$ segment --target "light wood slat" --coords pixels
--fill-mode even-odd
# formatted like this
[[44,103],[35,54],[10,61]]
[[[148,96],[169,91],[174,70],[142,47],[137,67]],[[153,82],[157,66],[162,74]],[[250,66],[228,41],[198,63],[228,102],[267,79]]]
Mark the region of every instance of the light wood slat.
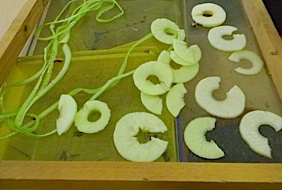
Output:
[[[15,17],[16,17],[23,6],[27,1],[28,0],[20,0],[22,1],[14,0],[8,0],[10,1],[4,0],[0,0],[0,35],[0,39],[1,39],[10,25],[13,21]],[[17,6],[14,5],[16,4]]]
[[264,58],[271,77],[276,88],[280,101],[282,101],[282,41],[264,5],[262,0],[241,0],[251,25]]
[[6,171],[0,173],[0,179],[4,180],[17,180],[54,181],[58,180],[75,181],[90,181],[105,182],[109,181],[140,182],[144,181],[149,182],[156,182],[160,181],[167,182],[177,182],[181,183],[186,182],[192,183],[196,182],[215,183],[223,183],[227,182],[232,183],[255,183],[259,184],[278,183],[276,184],[282,183],[282,164],[242,164],[234,163],[230,164],[224,163],[141,163],[121,162],[117,163],[111,162],[42,162],[22,162],[2,161],[0,164],[1,171]]
[[23,7],[13,21],[5,33],[0,40],[0,46],[1,44],[0,53],[0,86],[3,82],[11,69],[13,65],[16,61],[19,54],[22,50],[26,42],[33,30],[41,16],[43,12],[49,1],[50,0],[27,0]]

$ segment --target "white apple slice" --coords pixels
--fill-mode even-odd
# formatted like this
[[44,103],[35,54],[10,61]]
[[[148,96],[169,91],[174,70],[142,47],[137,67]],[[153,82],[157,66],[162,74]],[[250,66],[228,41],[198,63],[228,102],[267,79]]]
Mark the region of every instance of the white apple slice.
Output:
[[193,7],[191,13],[192,18],[196,23],[201,25],[204,27],[213,27],[218,26],[224,23],[226,19],[226,13],[224,9],[220,6],[216,4],[212,3],[201,3],[203,4],[199,4]]
[[154,20],[151,25],[151,31],[154,37],[159,41],[166,44],[172,44],[174,39],[184,40],[186,36],[184,30],[179,28],[179,26],[170,20],[169,20],[165,18],[160,18]]
[[58,119],[56,121],[56,126],[58,135],[62,135],[62,134],[67,132],[73,123],[75,116],[77,112],[77,104],[75,100],[74,100],[72,96],[65,94],[64,94],[60,96],[59,104],[58,105],[58,109],[60,113],[60,115]]
[[[173,45],[174,51],[180,58],[189,63],[194,64],[199,62],[202,56],[202,54],[201,50],[197,44],[196,46],[196,44],[189,47],[188,47],[186,42],[179,40],[175,39],[174,41],[173,39]],[[181,64],[180,62],[179,64]]]
[[153,113],[158,114],[156,115],[161,115],[162,110],[163,106],[162,102],[162,98],[157,95],[149,95],[142,92],[141,93],[141,100],[142,104],[146,107],[146,109]]
[[142,162],[150,162],[155,160],[161,156],[167,148],[168,144],[169,143],[158,138],[152,137],[151,136],[151,140],[146,143],[141,143],[140,146],[137,159],[138,160]]
[[168,142],[157,138],[151,137],[152,139],[145,143],[140,143],[136,136],[139,132],[139,130],[151,132],[159,132],[164,133],[167,129],[166,125],[157,117],[155,115],[144,112],[133,112],[135,113],[130,113],[124,116],[117,122],[113,136],[115,146],[120,155],[124,158],[131,161],[138,162],[150,162],[154,161],[160,157],[164,152],[167,148]]
[[260,56],[253,52],[254,51],[246,50],[240,50],[242,51],[237,51],[232,53],[229,57],[229,60],[235,62],[240,62],[241,59],[244,59],[248,61],[252,64],[252,67],[247,69],[240,67],[236,68],[235,71],[242,74],[249,75],[253,75],[258,73],[262,70],[264,63]]
[[191,151],[198,156],[203,158],[210,159],[218,159],[224,156],[225,155],[222,149],[216,144],[214,140],[208,141],[207,140],[205,135],[207,131],[210,131],[214,129],[216,120],[215,118],[207,117],[202,117],[192,120],[186,127],[184,133],[184,139],[186,144]]
[[179,114],[181,110],[185,105],[184,99],[184,95],[188,92],[187,91],[183,83],[179,83],[179,84],[174,85],[169,91],[167,94],[166,99],[166,104],[169,111],[174,117],[177,117]]
[[[213,28],[208,32],[208,39],[211,45],[215,48],[222,51],[226,52],[230,52],[242,50],[246,45],[246,36],[243,34],[233,34],[233,32],[237,31],[237,28],[233,26],[221,26]],[[223,38],[223,36],[231,36],[234,38],[229,40]]]
[[[75,119],[75,125],[80,132],[87,133],[96,133],[102,131],[107,125],[109,121],[111,116],[111,112],[106,103],[96,100],[88,100],[84,105],[82,109],[77,112]],[[100,118],[96,121],[89,121],[88,118],[90,114],[94,113],[96,112],[100,113]]]
[[195,92],[195,96],[196,100],[200,107],[201,107],[205,110],[212,115],[223,118],[234,118],[240,115],[244,111],[245,105],[245,96],[241,89],[237,86],[236,85],[226,93],[226,99],[221,101],[215,99],[212,94],[214,90],[220,89],[219,88],[219,84],[222,78],[215,76],[212,77],[208,77],[203,79],[197,84]]
[[170,54],[168,51],[164,50],[159,54],[157,61],[159,61],[165,64],[169,65],[171,61]]
[[268,111],[256,110],[246,114],[242,119],[239,126],[240,133],[245,142],[246,142],[253,151],[259,154],[268,158],[272,158],[271,153],[271,149],[268,142],[268,139],[260,134],[259,129],[260,125],[270,125],[277,132],[281,130],[282,128],[282,117],[273,113]]
[[[133,75],[134,83],[137,88],[141,91],[147,94],[152,95],[160,95],[166,93],[170,88],[172,83],[173,77],[171,68],[167,65],[159,61],[152,61],[145,63],[138,67],[135,71]],[[159,79],[159,83],[155,84],[149,80],[148,79],[149,76],[155,76]]]

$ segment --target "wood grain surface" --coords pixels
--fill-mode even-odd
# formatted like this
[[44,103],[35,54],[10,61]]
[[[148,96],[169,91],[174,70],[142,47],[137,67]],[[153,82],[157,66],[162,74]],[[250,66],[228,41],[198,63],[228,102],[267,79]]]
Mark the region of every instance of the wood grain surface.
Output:
[[242,0],[243,5],[245,9],[250,22],[264,58],[268,69],[280,99],[281,102],[282,98],[282,74],[281,76],[282,70],[282,41],[264,5],[261,0],[251,0],[253,1],[246,0]]
[[[172,189],[172,187],[178,187],[190,184],[194,185],[199,183],[210,184],[217,184],[216,187],[226,188],[231,184],[241,184],[243,188],[248,184],[249,188],[256,187],[257,190],[259,186],[266,187],[279,187],[282,182],[282,164],[236,164],[180,163],[127,163],[121,162],[117,163],[107,162],[34,162],[18,162],[4,161],[0,163],[1,174],[0,172],[0,187],[16,187],[17,182],[20,185],[25,184],[24,188],[32,185],[27,182],[33,181],[33,187],[41,187],[36,183],[42,181],[49,182],[49,188],[60,181],[67,186],[69,182],[75,182],[73,188],[78,188],[77,184],[84,182],[89,184],[97,182],[98,186],[93,185],[94,190],[106,186],[112,183],[121,182],[116,184],[118,188],[125,186],[138,184],[144,181],[144,187],[158,189],[155,185],[161,182],[171,184],[161,189]],[[135,186],[135,189],[142,189],[142,187]],[[151,183],[154,186],[146,186]],[[132,189],[132,187],[127,189]]]
[[[11,69],[13,65],[16,61],[25,44],[41,16],[44,10],[47,5],[49,0],[26,0],[25,4],[20,3],[17,6],[16,2],[10,2],[3,5],[9,5],[8,11],[12,6],[22,7],[21,9],[17,8],[13,13],[18,12],[17,16],[13,17],[12,15],[12,20],[8,20],[7,23],[3,24],[3,29],[5,26],[5,33],[0,36],[0,42],[1,46],[0,51],[0,86],[3,82]],[[12,22],[9,24],[8,22]]]

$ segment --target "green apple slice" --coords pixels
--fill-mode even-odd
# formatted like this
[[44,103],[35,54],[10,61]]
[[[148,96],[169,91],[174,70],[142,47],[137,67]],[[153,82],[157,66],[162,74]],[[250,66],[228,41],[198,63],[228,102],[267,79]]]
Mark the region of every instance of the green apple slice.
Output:
[[158,138],[152,137],[151,136],[151,140],[146,143],[141,143],[140,146],[137,159],[142,162],[149,162],[154,161],[162,155],[167,148],[168,144],[169,143]]
[[[210,31],[208,33],[208,39],[211,45],[215,48],[221,51],[228,52],[232,52],[242,50],[246,45],[246,36],[243,34],[233,34],[233,32],[237,31],[237,28],[233,26],[229,26],[225,25],[227,26],[220,26],[210,29]],[[228,40],[223,38],[223,36],[232,36],[232,39]]]
[[67,132],[73,123],[75,116],[77,112],[77,104],[75,100],[74,100],[72,96],[66,94],[62,94],[60,97],[58,107],[60,114],[59,118],[56,121],[56,126],[58,135],[62,135],[62,134]]
[[[175,39],[174,41],[173,39],[173,45],[174,51],[180,58],[189,63],[194,64],[199,62],[202,56],[202,54],[201,50],[197,44],[196,46],[196,44],[189,47],[188,47],[186,42],[179,40]],[[179,64],[181,64],[180,62]]]
[[215,76],[211,77],[208,77],[203,79],[197,84],[195,92],[195,97],[198,104],[201,107],[209,113],[215,116],[223,118],[234,118],[240,115],[244,111],[245,105],[245,96],[241,89],[237,86],[236,85],[228,91],[226,95],[226,99],[221,101],[215,99],[212,94],[214,90],[220,89],[219,88],[219,84],[222,78]]
[[[107,125],[109,121],[111,116],[111,112],[106,103],[96,100],[88,100],[84,105],[82,109],[77,112],[75,119],[75,125],[80,132],[87,133],[96,133],[102,131]],[[96,121],[89,121],[88,119],[91,114],[96,112],[100,114],[100,118]]]
[[268,142],[268,139],[260,134],[259,129],[260,125],[270,125],[277,132],[281,130],[282,128],[282,117],[268,111],[256,110],[246,114],[242,119],[239,126],[240,133],[245,142],[246,142],[253,151],[259,154],[268,158],[272,158],[271,153],[271,149]]
[[187,91],[183,83],[179,83],[179,84],[174,85],[169,91],[167,94],[166,99],[166,104],[169,111],[174,117],[177,117],[179,114],[181,110],[185,105],[184,99],[184,95],[188,92]]
[[204,27],[213,27],[218,26],[224,23],[226,19],[226,13],[224,9],[220,6],[216,4],[212,3],[201,3],[203,4],[199,4],[193,7],[191,13],[192,18],[196,23],[201,25]]
[[[191,64],[192,63],[188,63],[186,64],[190,66],[181,66],[177,69],[175,69],[170,65],[171,61],[171,55],[173,54],[177,56],[180,60],[186,62],[180,58],[179,57],[179,56],[174,53],[174,51],[169,52],[165,50],[163,51],[162,51],[158,58],[158,61],[162,62],[167,65],[171,67],[173,75],[173,83],[184,83],[189,81],[193,79],[197,74],[199,70],[199,63]],[[174,61],[175,63],[179,65],[183,65],[184,64],[179,64]]]
[[154,20],[151,25],[151,31],[154,37],[159,41],[166,44],[172,44],[174,39],[184,40],[186,36],[184,30],[179,28],[179,26],[175,23],[165,18],[160,18]]
[[157,61],[159,61],[168,65],[170,64],[171,60],[170,53],[168,51],[164,50],[159,54]]
[[[170,54],[171,59],[176,63],[183,66],[190,66],[195,64],[196,63],[192,63],[185,60],[180,57],[179,56],[176,52],[175,54],[175,51],[171,51]],[[193,59],[192,57],[191,59]]]
[[173,83],[185,83],[190,81],[191,80],[198,74],[199,70],[199,63],[196,63],[196,64],[189,66],[182,66],[178,69],[174,69],[172,70],[173,74]]
[[211,117],[202,117],[192,120],[186,127],[184,133],[184,139],[186,144],[191,151],[198,156],[203,158],[210,159],[218,159],[224,156],[225,155],[222,149],[216,144],[214,140],[208,141],[207,140],[205,135],[207,131],[212,131],[215,127],[215,125],[216,119]]
[[242,50],[240,51],[234,52],[229,56],[229,60],[235,62],[240,62],[241,59],[244,59],[252,63],[252,67],[247,69],[240,67],[236,68],[235,71],[242,74],[249,75],[253,75],[258,73],[262,70],[264,63],[260,56],[253,52],[254,51],[246,50]]
[[149,95],[142,92],[141,93],[141,100],[142,104],[146,107],[146,109],[153,113],[158,114],[156,115],[161,115],[162,110],[163,106],[162,102],[162,98],[157,95]]
[[144,112],[133,112],[135,113],[130,113],[124,116],[117,122],[113,136],[115,146],[120,155],[124,158],[131,161],[138,162],[150,162],[154,161],[160,157],[164,153],[167,148],[168,142],[160,139],[152,137],[148,142],[144,143],[140,143],[136,136],[139,132],[139,130],[151,132],[159,132],[164,133],[167,129],[166,125],[156,116],[152,114]]
[[[166,93],[170,88],[172,83],[173,77],[171,67],[159,61],[151,61],[146,63],[145,63],[138,67],[134,73],[133,75],[134,83],[137,88],[144,93],[151,95],[160,95]],[[148,79],[149,76],[155,76],[159,79],[159,83],[155,84],[149,80]]]

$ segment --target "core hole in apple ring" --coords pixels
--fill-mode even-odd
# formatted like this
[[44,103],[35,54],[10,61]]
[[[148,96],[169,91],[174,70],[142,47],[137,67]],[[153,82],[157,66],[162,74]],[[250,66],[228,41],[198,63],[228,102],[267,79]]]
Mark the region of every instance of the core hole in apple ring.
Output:
[[[143,64],[136,69],[133,75],[134,83],[137,88],[142,92],[151,95],[160,95],[166,93],[170,88],[172,83],[173,77],[172,71],[170,67],[167,65],[159,61],[150,61]],[[152,82],[153,81],[151,81],[147,79],[152,77],[150,76],[155,76],[152,78],[158,78]],[[155,85],[156,81],[158,81],[157,85],[156,83]]]
[[87,119],[88,121],[93,122],[98,121],[101,117],[101,112],[98,111],[98,110],[94,110],[90,112]]
[[[75,122],[75,126],[77,127],[78,131],[85,133],[96,133],[104,129],[107,125],[109,121],[111,116],[111,112],[107,104],[103,102],[96,100],[88,100],[84,105],[82,109],[77,112],[74,122]],[[97,113],[101,113],[98,119],[97,118],[99,114]],[[95,117],[93,118],[90,117]]]
[[202,15],[205,17],[212,17],[213,16],[213,12],[208,10],[204,11]]
[[160,84],[160,81],[158,77],[154,75],[149,75],[151,76],[148,76],[146,80],[148,80],[152,83],[156,85],[156,84]]
[[212,3],[203,3],[197,5],[192,8],[191,15],[194,22],[204,27],[206,27],[210,28],[222,25],[225,22],[226,18],[226,13],[224,9],[220,6],[216,4]]
[[163,31],[168,35],[173,36],[177,36],[177,31],[173,29],[169,28],[167,28]]
[[134,112],[124,115],[117,123],[113,135],[114,144],[117,150],[122,157],[130,161],[139,162],[150,162],[154,161],[160,157],[166,150],[168,145],[168,141],[163,140],[158,136],[154,138],[153,134],[161,134],[167,132],[167,127],[163,121],[156,116],[152,114],[145,112]]

